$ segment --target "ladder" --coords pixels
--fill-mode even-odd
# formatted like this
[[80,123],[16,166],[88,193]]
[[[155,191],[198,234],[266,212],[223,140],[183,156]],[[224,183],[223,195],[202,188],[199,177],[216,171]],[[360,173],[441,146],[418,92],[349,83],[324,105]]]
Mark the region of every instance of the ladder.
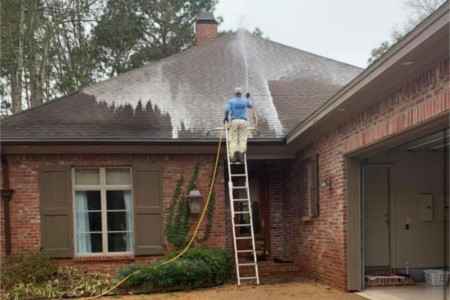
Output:
[[[242,280],[256,280],[256,284],[259,284],[259,274],[258,269],[254,234],[252,212],[248,175],[247,160],[245,152],[243,162],[230,162],[229,146],[228,125],[226,122],[225,126],[227,153],[228,174],[229,178],[228,183],[232,225],[236,270],[238,285],[240,285]],[[240,268],[248,268],[254,266],[254,276],[241,277],[241,272]],[[238,249],[238,240],[251,240],[251,249]],[[236,230],[240,230],[244,228],[249,231],[249,235],[236,237]],[[243,258],[238,255],[246,253],[251,253],[253,259],[250,261],[242,261]],[[243,198],[240,196],[235,198],[234,193],[236,190],[240,194],[244,194]],[[245,223],[240,223],[240,222],[246,215],[247,217]],[[239,181],[241,181],[244,179],[244,185],[239,185]],[[236,225],[235,218],[238,217],[238,221]],[[238,209],[235,210],[235,204],[237,204]]]

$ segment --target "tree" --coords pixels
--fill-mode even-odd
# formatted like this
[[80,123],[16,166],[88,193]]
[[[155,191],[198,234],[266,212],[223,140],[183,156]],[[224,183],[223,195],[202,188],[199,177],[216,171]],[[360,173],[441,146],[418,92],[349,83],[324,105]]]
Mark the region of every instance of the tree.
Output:
[[89,25],[86,19],[93,15],[91,7],[102,0],[2,0],[1,21],[1,72],[2,84],[7,83],[1,97],[4,102],[10,100],[13,114],[19,112],[23,106],[28,107],[36,106],[51,98],[70,92],[92,82],[95,60],[88,36],[84,28]]
[[142,46],[142,40],[144,36],[144,18],[137,13],[137,3],[134,1],[118,0],[109,0],[107,4],[105,13],[101,17],[97,25],[93,31],[93,37],[94,46],[98,49],[103,67],[109,77],[119,74],[131,69],[131,55],[135,54]]
[[200,11],[212,11],[218,0],[42,0],[1,0],[1,21],[0,25],[1,43],[0,71],[1,103],[1,114],[16,113],[25,108],[36,106],[50,99],[72,92],[92,83],[140,66],[147,62],[169,56],[192,46],[195,42],[194,23]]
[[108,77],[141,66],[150,61],[160,59],[177,53],[195,44],[194,23],[200,11],[212,11],[218,0],[193,0],[189,1],[179,0],[168,0],[164,1],[156,0],[109,0],[105,13],[101,18],[94,30],[95,43],[99,48],[101,52],[103,68],[108,71]]
[[[1,6],[1,53],[2,53],[0,62],[1,68],[1,74],[2,78],[7,78],[10,84],[10,90],[12,113],[16,113],[22,111],[22,79],[24,56],[23,57],[24,41],[25,5],[24,1],[4,0]],[[4,91],[1,95],[3,100]]]
[[391,42],[387,41],[382,42],[378,47],[371,50],[371,56],[368,60],[368,64],[370,64],[379,58],[383,54],[400,40],[408,33],[418,24],[443,4],[447,0],[406,0],[402,3],[409,12],[410,12],[410,16],[407,23],[401,29],[397,28],[393,28],[391,35]]
[[[264,33],[262,31],[259,27],[255,27],[255,28],[252,33],[254,36],[262,38],[269,39],[268,37],[264,37]],[[221,30],[218,32],[218,36],[221,37],[234,32],[234,31],[230,29],[228,30]]]
[[49,14],[55,23],[54,32],[51,37],[50,52],[50,57],[52,57],[52,67],[49,69],[50,73],[48,77],[51,81],[47,90],[46,98],[50,99],[61,94],[66,94],[72,92],[92,83],[96,80],[100,63],[99,58],[99,53],[93,44],[92,37],[88,28],[92,28],[97,22],[98,12],[103,10],[102,1],[96,0],[67,0],[56,2],[49,11]]

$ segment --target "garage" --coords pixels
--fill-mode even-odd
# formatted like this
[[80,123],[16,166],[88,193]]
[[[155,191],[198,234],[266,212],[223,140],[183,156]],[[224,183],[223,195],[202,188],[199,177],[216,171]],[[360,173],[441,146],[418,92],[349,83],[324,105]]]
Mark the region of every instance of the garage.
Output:
[[360,230],[349,231],[349,239],[360,239],[359,251],[361,282],[361,295],[370,299],[386,299],[397,294],[397,299],[442,299],[448,292],[448,285],[443,286],[433,285],[426,282],[425,273],[429,274],[428,281],[432,280],[434,284],[439,284],[441,279],[446,279],[437,271],[446,272],[449,266],[449,244],[448,149],[450,139],[447,118],[441,118],[415,128],[391,138],[360,150],[347,158],[349,197],[349,222],[354,222]]

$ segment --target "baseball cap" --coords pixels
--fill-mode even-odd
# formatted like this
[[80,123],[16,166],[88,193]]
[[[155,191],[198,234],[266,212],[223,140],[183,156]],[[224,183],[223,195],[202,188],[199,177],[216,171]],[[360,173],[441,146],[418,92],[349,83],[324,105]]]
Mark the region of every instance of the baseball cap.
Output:
[[237,93],[242,94],[242,90],[241,87],[236,87],[235,90],[235,94],[239,94]]

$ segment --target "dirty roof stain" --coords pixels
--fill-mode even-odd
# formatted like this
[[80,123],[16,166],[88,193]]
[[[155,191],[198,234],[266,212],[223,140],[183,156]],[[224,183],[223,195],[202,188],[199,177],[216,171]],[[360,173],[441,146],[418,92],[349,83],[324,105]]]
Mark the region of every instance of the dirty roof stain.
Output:
[[[282,138],[293,128],[284,126],[278,112],[276,102],[271,92],[269,82],[288,79],[292,82],[317,82],[335,87],[343,86],[356,76],[362,69],[253,36],[247,31],[240,30],[202,46],[192,48],[175,55],[147,65],[85,88],[82,92],[94,96],[97,102],[116,108],[130,105],[134,110],[138,107],[146,107],[149,103],[163,115],[170,117],[172,129],[172,138],[178,138],[183,130],[202,135],[214,127],[222,124],[224,108],[229,98],[233,96],[234,87],[240,86],[245,89],[247,84],[255,110],[261,121],[262,137],[273,138]],[[315,107],[320,105],[325,99],[320,99]]]

